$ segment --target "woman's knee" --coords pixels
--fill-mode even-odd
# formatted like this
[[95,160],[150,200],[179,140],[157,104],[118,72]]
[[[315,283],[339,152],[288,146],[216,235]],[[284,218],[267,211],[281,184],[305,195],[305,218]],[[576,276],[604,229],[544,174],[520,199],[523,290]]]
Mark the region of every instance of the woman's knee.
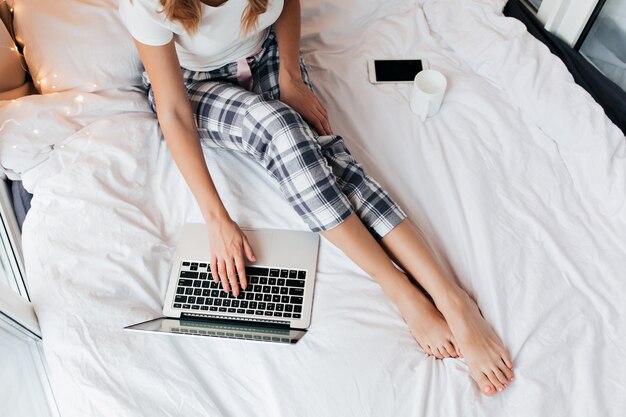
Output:
[[278,136],[285,135],[292,137],[292,140],[309,140],[315,137],[307,130],[311,130],[306,123],[297,112],[287,105],[277,100],[271,100],[259,95],[252,99],[250,102],[244,118],[244,129],[248,130],[250,134],[263,135],[270,141]]

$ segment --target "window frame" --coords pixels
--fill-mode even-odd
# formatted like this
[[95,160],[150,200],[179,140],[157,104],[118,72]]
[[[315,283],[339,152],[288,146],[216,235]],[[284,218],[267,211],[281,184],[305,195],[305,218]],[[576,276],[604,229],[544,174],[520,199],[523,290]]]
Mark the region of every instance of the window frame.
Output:
[[606,3],[606,0],[599,0],[596,5],[593,11],[581,33],[573,47],[576,51],[580,51],[583,44],[588,35]]
[[41,339],[41,333],[37,318],[32,304],[24,299],[3,283],[0,283],[0,315],[19,326],[29,333],[38,338]]
[[[21,234],[13,211],[7,183],[0,176],[0,237],[3,246],[0,250],[5,250],[9,259],[9,268],[7,272],[12,275],[13,279],[9,279],[9,285],[0,281],[0,324],[8,327],[10,332],[14,331],[16,337],[23,337],[26,341],[30,340],[29,351],[39,383],[43,392],[47,408],[51,416],[56,417],[60,416],[52,388],[49,373],[42,346],[42,336],[38,320],[26,289],[20,240]],[[36,383],[34,378],[31,383]]]
[[539,8],[536,13],[537,17],[547,30],[555,34],[572,47],[574,47],[583,36],[582,35],[598,7],[599,3],[604,3],[604,0],[543,0]]
[[21,237],[21,233],[14,213],[7,182],[3,180],[0,185],[0,241],[8,256],[13,279],[11,283],[12,290],[16,292],[26,300],[30,302],[30,299],[25,281],[25,272],[22,254]]
[[[523,4],[531,11],[536,14],[537,14],[538,10],[538,8],[533,4],[531,0],[518,0]],[[546,0],[542,0],[544,1]]]
[[0,322],[11,328],[16,332],[31,340],[33,344],[29,347],[32,360],[36,370],[50,415],[54,417],[61,417],[56,402],[52,388],[47,365],[42,347],[42,339],[38,321],[31,303],[25,300],[4,283],[0,283]]

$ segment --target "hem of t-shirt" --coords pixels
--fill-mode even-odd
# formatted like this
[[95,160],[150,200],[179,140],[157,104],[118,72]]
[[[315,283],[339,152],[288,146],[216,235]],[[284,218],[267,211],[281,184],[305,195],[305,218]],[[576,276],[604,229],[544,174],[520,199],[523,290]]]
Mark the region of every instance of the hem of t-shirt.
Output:
[[[187,65],[181,61],[180,64],[181,68],[189,71],[198,72],[210,72],[231,64],[236,63],[241,59],[252,57],[257,55],[263,50],[263,46],[269,35],[270,31],[270,27],[267,28],[262,30],[267,32],[265,33],[256,49],[252,52],[245,54],[241,56],[236,59],[220,64],[216,64],[209,66],[194,67],[193,65]],[[179,61],[181,58],[179,55]]]
[[171,42],[173,38],[173,34],[165,41],[147,41],[143,39],[137,39],[137,37],[133,36],[134,39],[143,44],[150,46],[161,46],[166,45]]

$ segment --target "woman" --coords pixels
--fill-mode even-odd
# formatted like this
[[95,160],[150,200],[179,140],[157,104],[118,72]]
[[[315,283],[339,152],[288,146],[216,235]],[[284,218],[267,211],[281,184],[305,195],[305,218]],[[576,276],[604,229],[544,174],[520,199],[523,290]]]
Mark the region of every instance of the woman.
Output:
[[[203,156],[200,141],[206,146],[226,148],[244,152],[266,168],[278,182],[285,197],[311,229],[320,233],[338,247],[378,282],[400,310],[420,348],[438,358],[458,357],[462,351],[472,374],[484,394],[491,395],[505,388],[513,378],[511,358],[472,300],[436,263],[424,242],[401,210],[352,157],[339,136],[334,135],[326,110],[312,90],[299,51],[300,27],[300,0],[121,0],[120,13],[135,42],[145,68],[144,81],[168,146],[180,171],[195,196],[207,225],[213,256],[211,266],[215,280],[220,279],[224,289],[238,295],[240,287],[247,288],[243,256],[254,263],[254,254],[244,235],[226,211],[214,186]],[[436,307],[394,266],[392,259],[419,282],[433,298]]]

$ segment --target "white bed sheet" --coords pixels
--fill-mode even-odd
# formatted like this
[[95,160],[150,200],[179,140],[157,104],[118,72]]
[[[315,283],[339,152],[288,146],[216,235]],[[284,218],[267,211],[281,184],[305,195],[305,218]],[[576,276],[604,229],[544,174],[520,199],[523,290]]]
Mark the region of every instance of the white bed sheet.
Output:
[[[421,7],[411,2],[395,2],[388,7],[355,1],[340,5],[320,0],[304,4],[303,48],[316,89],[328,107],[335,130],[343,134],[352,152],[401,204],[413,221],[420,224],[433,248],[453,268],[509,348],[516,364],[516,380],[505,393],[487,399],[478,392],[462,360],[435,360],[420,353],[398,313],[376,284],[327,241],[321,243],[311,328],[296,346],[128,334],[121,327],[159,316],[176,239],[182,222],[200,220],[199,212],[157,132],[156,123],[139,92],[78,93],[73,91],[26,99],[0,108],[0,118],[12,120],[3,128],[54,128],[55,136],[30,137],[22,149],[0,140],[0,163],[22,174],[26,187],[35,194],[24,228],[24,250],[30,290],[39,318],[56,398],[63,416],[177,416],[194,414],[216,416],[557,416],[622,415],[626,405],[625,299],[626,229],[624,137],[548,51],[523,31],[521,24],[498,14],[502,2],[429,0]],[[206,159],[228,210],[242,226],[306,229],[262,170],[237,154],[207,150]],[[368,84],[366,59],[397,56],[423,56],[447,75],[449,88],[440,113],[423,124],[409,111],[409,86]],[[80,109],[71,110],[79,95]]]

